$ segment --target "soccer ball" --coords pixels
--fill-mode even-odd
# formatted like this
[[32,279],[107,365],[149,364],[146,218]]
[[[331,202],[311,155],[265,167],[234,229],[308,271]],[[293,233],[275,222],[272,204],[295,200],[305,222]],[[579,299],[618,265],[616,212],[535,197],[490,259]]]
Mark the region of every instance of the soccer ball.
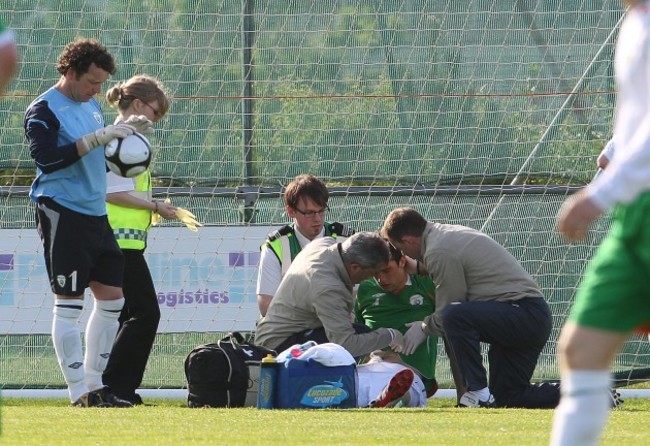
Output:
[[116,174],[123,177],[134,177],[142,173],[149,167],[152,156],[152,152],[150,143],[146,137],[138,133],[136,133],[125,138],[117,138],[110,141],[105,147],[105,153],[106,163],[110,170]]

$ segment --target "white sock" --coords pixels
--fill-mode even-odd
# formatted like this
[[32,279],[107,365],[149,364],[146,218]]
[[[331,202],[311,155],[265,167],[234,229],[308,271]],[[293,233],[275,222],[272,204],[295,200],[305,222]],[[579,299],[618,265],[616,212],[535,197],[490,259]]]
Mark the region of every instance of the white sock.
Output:
[[488,401],[491,394],[489,389],[490,388],[486,387],[484,388],[479,390],[471,391],[466,392],[475,397],[480,401]]
[[117,332],[119,325],[118,321],[121,310],[124,304],[124,297],[116,300],[95,300],[93,309],[86,328],[85,380],[86,378],[86,384],[90,390],[96,390],[103,387],[102,378],[102,374],[106,366]]
[[80,330],[77,324],[83,310],[83,300],[73,299],[55,299],[53,311],[52,332],[52,337],[57,359],[67,385],[71,402],[74,402],[89,390],[84,382],[83,351]]
[[562,396],[559,406],[555,410],[550,446],[593,446],[597,444],[607,421],[611,405],[610,400],[611,377],[609,371],[575,370],[563,376],[560,387]]

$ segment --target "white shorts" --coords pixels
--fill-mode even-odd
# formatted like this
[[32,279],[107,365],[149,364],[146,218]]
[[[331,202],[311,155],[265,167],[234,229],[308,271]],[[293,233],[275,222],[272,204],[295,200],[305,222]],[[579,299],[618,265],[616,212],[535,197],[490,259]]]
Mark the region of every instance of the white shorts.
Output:
[[[369,403],[377,397],[395,374],[407,368],[403,365],[397,363],[382,361],[374,361],[369,363],[363,364],[357,366],[358,380],[357,400],[358,407],[367,407]],[[427,406],[427,399],[424,384],[416,372],[415,377],[412,385],[409,391],[410,400],[406,407],[423,407]]]

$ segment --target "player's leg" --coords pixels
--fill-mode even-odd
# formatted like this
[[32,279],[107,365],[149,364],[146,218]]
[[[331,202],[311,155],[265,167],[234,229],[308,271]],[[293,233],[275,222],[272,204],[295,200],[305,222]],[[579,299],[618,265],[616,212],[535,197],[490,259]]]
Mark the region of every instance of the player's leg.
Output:
[[596,445],[606,423],[611,405],[610,387],[611,383],[610,367],[616,353],[628,335],[613,332],[581,327],[569,321],[563,328],[559,343],[562,382],[561,387],[562,399],[555,413],[551,442],[551,446],[587,446]]
[[86,369],[86,382],[90,390],[95,390],[103,388],[102,375],[110,354],[118,328],[118,318],[123,306],[124,301],[119,287],[111,287],[95,282],[91,282],[91,288],[95,296],[94,305],[86,329],[86,353],[85,357]]
[[[408,396],[404,399],[406,404],[405,403],[405,407],[426,407],[428,404],[428,393],[423,379],[416,373],[415,373],[413,382],[408,392]],[[436,384],[436,390],[437,388],[437,382]]]
[[56,356],[67,385],[70,399],[73,403],[88,391],[84,378],[83,355],[83,350],[80,330],[78,326],[78,322],[82,313],[83,305],[83,299],[72,299],[60,295],[55,297],[53,313],[52,329],[51,333]]
[[135,393],[141,384],[147,363],[155,338],[160,317],[160,311],[152,278],[142,250],[122,250],[125,260],[124,280],[122,288],[125,300],[125,304],[120,317],[120,327],[103,375],[103,383],[108,386],[118,397],[128,400],[135,404],[141,404],[141,400]]
[[357,401],[358,407],[422,407],[427,405],[426,393],[423,382],[411,369],[401,364],[390,361],[384,360],[378,355],[372,354],[369,362],[357,365]]
[[86,286],[88,261],[84,246],[75,240],[76,228],[79,223],[72,212],[45,198],[40,201],[37,207],[36,216],[37,229],[43,243],[45,264],[52,290],[55,296],[51,334],[56,356],[68,388],[70,400],[73,404],[89,391],[84,381],[83,350],[78,322],[81,316],[83,307],[83,292]]
[[[405,368],[394,374],[380,393],[370,402],[368,407],[373,408],[386,408],[400,406],[410,406],[410,397],[409,393],[415,378],[415,373],[409,368]],[[420,389],[423,390],[423,384]]]
[[90,390],[95,392],[103,400],[117,407],[131,407],[130,403],[118,398],[103,385],[102,376],[112,348],[119,325],[118,319],[124,304],[121,286],[123,278],[124,260],[121,252],[116,242],[109,224],[107,217],[96,219],[95,235],[96,239],[93,248],[93,267],[90,272],[90,280],[89,285],[95,298],[93,310],[88,321],[86,329],[86,343],[85,364],[86,382]]
[[641,324],[650,320],[650,296],[641,278],[650,275],[650,259],[647,247],[650,240],[650,229],[647,224],[646,203],[650,195],[629,206],[619,208],[610,232],[601,244],[588,267],[575,299],[568,321],[562,331],[559,346],[559,355],[562,381],[561,386],[562,399],[555,413],[551,442],[552,446],[589,446],[597,444],[606,423],[611,405],[611,381],[610,370],[614,357],[630,332]]

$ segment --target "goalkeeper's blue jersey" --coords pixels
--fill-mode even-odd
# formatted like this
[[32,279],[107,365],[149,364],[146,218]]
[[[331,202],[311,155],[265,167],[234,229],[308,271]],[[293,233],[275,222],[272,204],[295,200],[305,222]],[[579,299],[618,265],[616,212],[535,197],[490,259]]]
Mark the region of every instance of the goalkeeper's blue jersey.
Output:
[[87,102],[78,102],[64,95],[53,87],[41,95],[30,104],[25,115],[25,130],[32,157],[36,161],[37,176],[30,189],[30,198],[35,202],[40,197],[48,197],[64,207],[86,215],[99,216],[106,215],[106,166],[103,148],[99,147],[82,157],[78,156],[75,143],[80,138],[104,126],[104,118],[100,105],[94,98]]

